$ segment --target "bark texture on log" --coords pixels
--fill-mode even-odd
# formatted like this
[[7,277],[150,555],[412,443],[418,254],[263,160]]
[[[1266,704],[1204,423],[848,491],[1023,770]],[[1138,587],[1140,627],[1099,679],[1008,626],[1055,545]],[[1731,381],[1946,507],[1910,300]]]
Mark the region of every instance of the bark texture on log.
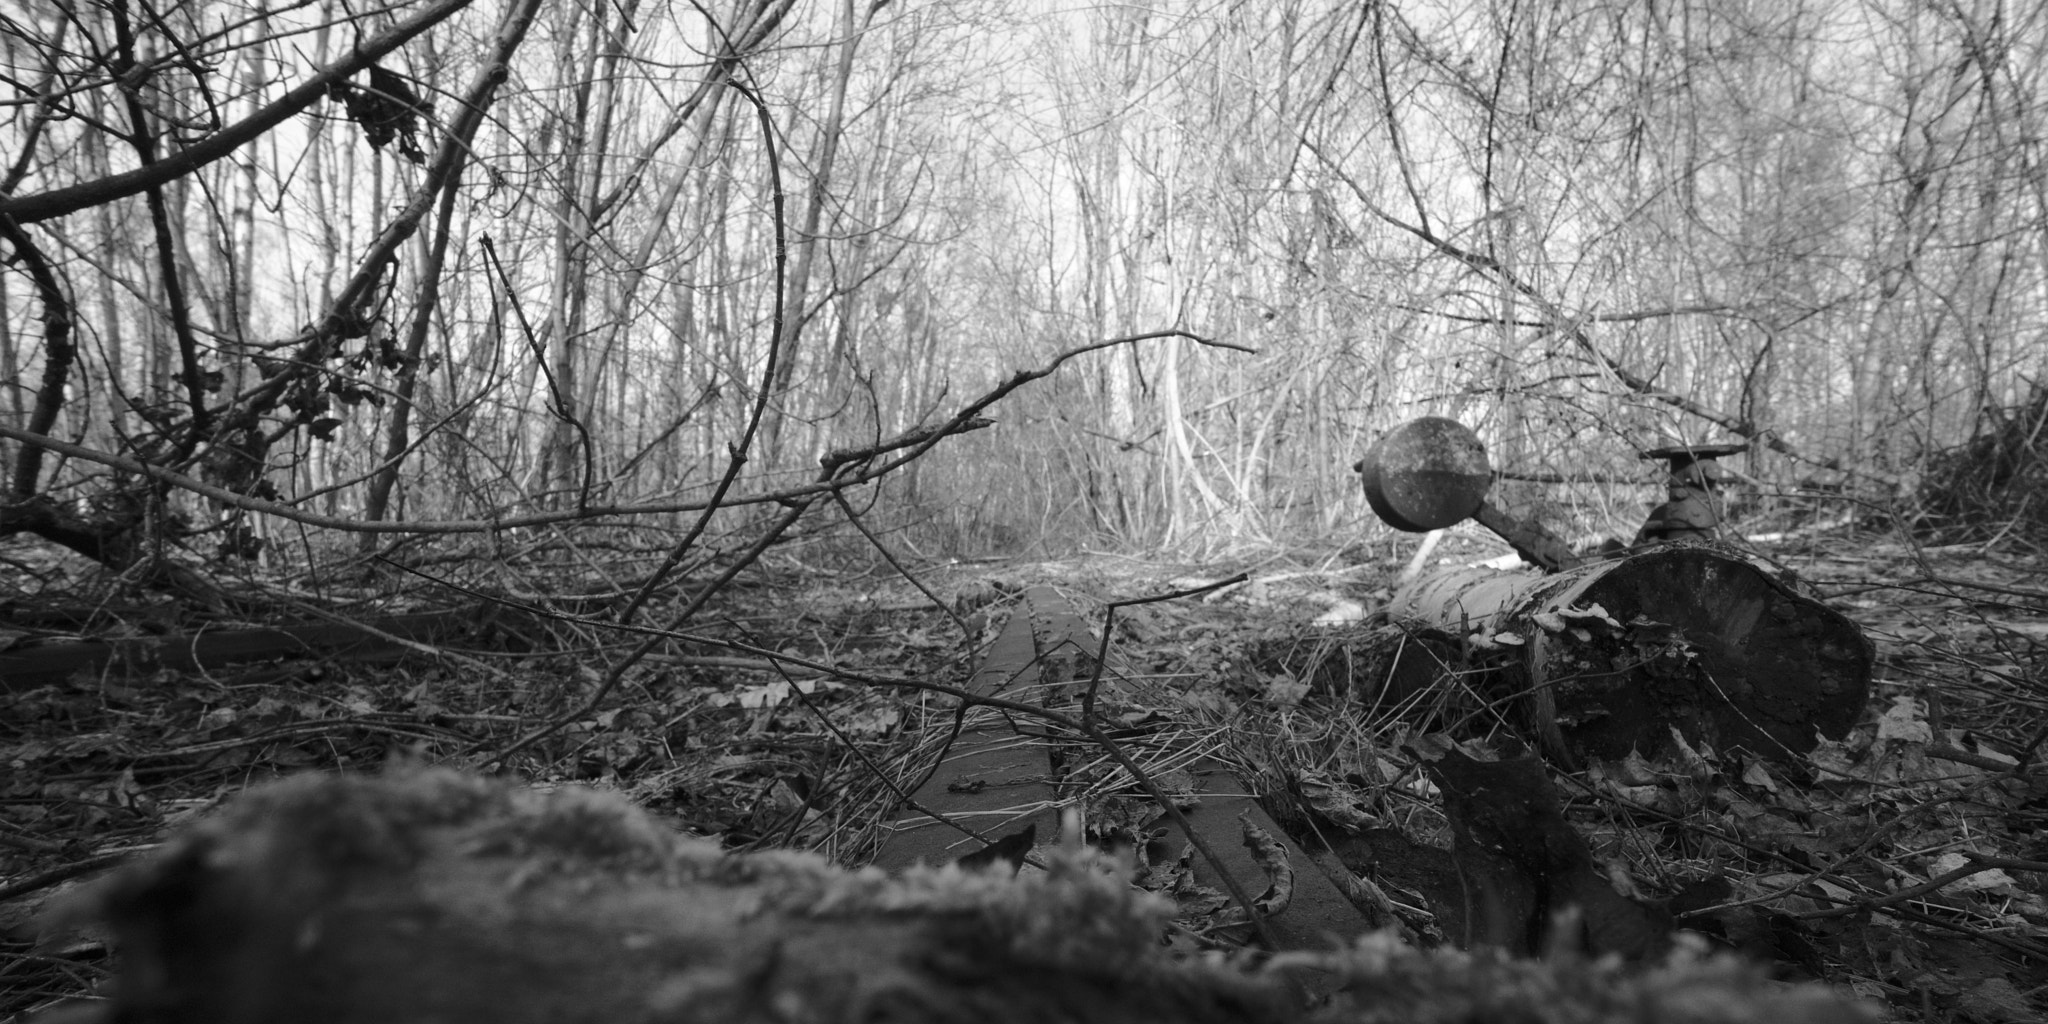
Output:
[[[444,771],[376,778],[304,777],[249,795],[104,885],[80,912],[112,926],[120,960],[114,1001],[69,1010],[63,1019],[142,1024],[526,1024],[660,1024],[860,1022],[1327,1022],[1445,1024],[1454,1021],[1860,1024],[1870,1017],[1822,988],[1767,989],[1756,972],[1727,960],[1681,962],[1638,977],[1586,960],[1552,964],[1411,952],[1381,939],[1325,954],[1298,953],[1266,968],[1171,958],[1160,944],[1166,905],[1079,859],[1038,875],[917,868],[901,876],[837,869],[806,855],[727,856],[706,842],[679,838],[619,798],[572,789],[543,794]],[[1283,972],[1304,966],[1338,973],[1349,989],[1311,1014],[1291,1005]]]
[[1665,745],[1674,726],[1691,741],[1780,759],[1810,751],[1819,734],[1842,737],[1864,709],[1873,649],[1852,621],[1740,557],[1706,546],[1672,545],[1551,575],[1464,568],[1424,577],[1395,593],[1388,614],[1511,651],[1532,728],[1549,756],[1568,764],[1583,756],[1612,757]]

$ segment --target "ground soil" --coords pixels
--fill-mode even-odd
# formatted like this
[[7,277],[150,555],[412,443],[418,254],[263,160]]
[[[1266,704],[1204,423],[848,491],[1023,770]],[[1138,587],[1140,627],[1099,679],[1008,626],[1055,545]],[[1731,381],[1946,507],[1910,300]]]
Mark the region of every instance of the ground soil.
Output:
[[[1378,681],[1308,656],[1369,629],[1410,551],[1390,545],[1234,554],[1182,563],[1100,554],[1062,561],[909,565],[916,584],[875,559],[834,567],[773,557],[615,681],[606,676],[641,637],[604,628],[606,600],[561,598],[583,582],[565,570],[558,593],[405,600],[398,582],[363,580],[358,604],[262,582],[282,620],[307,621],[306,607],[351,619],[499,602],[513,623],[400,642],[405,656],[358,660],[332,652],[211,667],[80,672],[60,682],[0,690],[0,980],[0,1021],[90,989],[106,976],[109,951],[89,935],[35,946],[32,922],[76,887],[255,781],[304,771],[369,770],[398,759],[494,769],[546,786],[576,781],[622,792],[682,830],[743,850],[793,846],[864,864],[951,719],[949,700],[920,686],[965,681],[1027,586],[1051,585],[1108,639],[1108,672],[1094,710],[1163,782],[1194,756],[1229,765],[1304,846],[1368,854],[1341,859],[1383,891],[1407,935],[1441,941],[1449,828],[1413,749],[1424,737],[1484,755],[1513,729],[1481,694],[1406,692],[1398,706],[1374,699]],[[1863,628],[1877,649],[1868,709],[1854,727],[1790,765],[1705,749],[1643,753],[1556,775],[1567,815],[1618,890],[1647,903],[1719,884],[1724,900],[1678,907],[1682,920],[1795,976],[1819,977],[1887,1005],[1896,1020],[2005,1022],[2041,1018],[2048,966],[2048,771],[2036,762],[2047,721],[2048,592],[2042,555],[2019,542],[1931,548],[1884,536],[1816,535],[1756,552],[1792,571]],[[37,564],[34,585],[0,598],[0,652],[79,639],[148,643],[276,622],[147,602],[73,565]],[[1094,838],[1144,848],[1160,814],[1126,772],[1107,771],[1084,739],[1045,728]],[[1188,942],[1229,945],[1245,933],[1216,917],[1224,900],[1182,888]],[[1499,555],[1498,543],[1456,532],[1437,557],[1452,561]],[[1111,603],[1199,588],[1242,572],[1245,582],[1187,597],[1113,609]],[[1161,851],[1138,876],[1167,886],[1175,851]],[[638,621],[662,624],[661,601]],[[43,556],[10,548],[15,564]]]

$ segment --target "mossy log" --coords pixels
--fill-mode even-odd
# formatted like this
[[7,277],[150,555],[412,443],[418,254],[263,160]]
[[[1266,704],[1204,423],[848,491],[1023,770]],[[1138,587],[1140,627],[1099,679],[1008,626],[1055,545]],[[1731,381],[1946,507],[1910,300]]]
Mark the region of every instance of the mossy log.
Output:
[[[109,926],[118,948],[117,988],[110,1002],[76,1004],[41,1019],[129,1024],[539,1024],[808,1024],[812,1022],[1356,1022],[1689,1022],[1851,1024],[1870,1016],[1821,987],[1776,988],[1731,959],[1696,959],[1633,975],[1608,962],[1545,963],[1409,951],[1381,937],[1327,953],[1292,953],[1264,966],[1174,957],[1160,943],[1169,907],[1080,857],[1057,861],[1049,872],[845,871],[804,855],[728,856],[707,842],[680,837],[618,798],[570,788],[545,794],[447,771],[376,777],[305,777],[253,792],[102,885],[72,913]],[[1328,970],[1344,988],[1328,1005],[1307,1011],[1293,1000],[1288,970]]]
[[1706,546],[1669,545],[1616,560],[1591,563],[1553,575],[1461,568],[1423,577],[1397,591],[1387,607],[1390,617],[1464,637],[1473,645],[1498,651],[1510,669],[1507,688],[1522,695],[1527,720],[1547,755],[1568,765],[1585,756],[1614,757],[1665,745],[1674,726],[1690,741],[1782,759],[1812,750],[1819,734],[1840,738],[1861,715],[1869,683],[1873,649],[1854,622],[1741,557]]

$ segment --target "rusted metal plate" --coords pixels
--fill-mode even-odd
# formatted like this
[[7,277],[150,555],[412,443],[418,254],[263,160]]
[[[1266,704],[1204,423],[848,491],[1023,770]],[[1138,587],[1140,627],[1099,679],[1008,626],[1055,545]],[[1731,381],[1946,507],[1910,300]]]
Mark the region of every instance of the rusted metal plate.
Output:
[[1484,445],[1470,430],[1453,420],[1427,416],[1401,425],[1375,443],[1358,465],[1367,499],[1377,515],[1389,525],[1408,532],[1426,532],[1451,526],[1475,514],[1489,489],[1492,474]]
[[[962,732],[936,772],[914,794],[917,805],[966,825],[995,840],[1033,824],[1043,846],[1059,835],[1047,748],[1022,741],[1009,720],[991,714]],[[1288,908],[1268,921],[1284,948],[1329,949],[1333,939],[1352,939],[1367,930],[1364,918],[1231,774],[1207,759],[1193,767],[1202,798],[1188,819],[1223,861],[1222,867],[1256,898],[1267,887],[1264,875],[1244,845],[1240,814],[1285,846],[1294,874],[1293,896]],[[1032,587],[1006,625],[971,684],[975,692],[1057,707],[1070,707],[1091,674],[1100,645],[1094,630],[1050,587]],[[912,807],[899,819],[874,864],[894,871],[918,862],[944,864],[981,848],[982,843]],[[1196,867],[1197,880],[1222,889],[1216,866],[1204,863]],[[1311,979],[1303,980],[1314,991],[1326,987]]]
[[[1244,841],[1244,821],[1248,821],[1284,846],[1293,875],[1292,899],[1280,913],[1268,916],[1267,925],[1282,949],[1326,949],[1356,938],[1368,930],[1365,919],[1336,886],[1272,818],[1231,772],[1213,760],[1205,759],[1192,766],[1201,803],[1184,814],[1228,872],[1255,899],[1266,890],[1269,880]],[[1224,889],[1215,866],[1196,858],[1195,879],[1212,888]],[[1180,834],[1169,819],[1161,821],[1176,839]]]
[[[975,707],[936,769],[912,796],[913,803],[892,826],[873,864],[898,871],[917,863],[944,865],[983,848],[984,843],[946,821],[954,822],[993,841],[1033,825],[1042,841],[1058,835],[1047,747],[1020,735],[1009,717],[992,709]],[[1046,695],[1034,635],[1032,603],[1016,608],[968,686],[973,693],[1043,704]]]

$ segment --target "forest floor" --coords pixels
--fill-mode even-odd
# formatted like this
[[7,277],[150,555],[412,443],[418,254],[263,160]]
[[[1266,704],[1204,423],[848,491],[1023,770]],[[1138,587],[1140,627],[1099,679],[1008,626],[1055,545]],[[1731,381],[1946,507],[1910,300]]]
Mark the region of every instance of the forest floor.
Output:
[[[885,564],[836,572],[790,559],[763,561],[691,620],[690,641],[665,643],[614,679],[605,675],[642,637],[601,627],[608,610],[486,617],[380,660],[278,659],[199,671],[81,673],[49,685],[0,685],[0,1022],[103,982],[110,953],[91,934],[34,942],[35,920],[112,864],[153,848],[168,832],[254,782],[305,770],[365,770],[403,760],[507,771],[541,785],[581,782],[621,791],[682,829],[740,850],[800,846],[855,865],[873,857],[905,791],[929,770],[952,703],[920,684],[964,682],[1028,587],[1049,586],[1109,637],[1121,735],[1232,765],[1257,792],[1285,790],[1401,826],[1420,844],[1447,845],[1445,821],[1406,747],[1426,724],[1369,718],[1352,697],[1280,670],[1270,652],[1357,629],[1385,599],[1407,553],[1352,547],[1177,564],[1105,554],[1053,562],[951,562],[910,568],[916,585]],[[1878,650],[1867,715],[1846,738],[1824,743],[1802,764],[1772,768],[1695,751],[1690,762],[1611,765],[1565,784],[1568,816],[1618,887],[1653,898],[1706,878],[1724,879],[1752,934],[1720,936],[1776,963],[1783,977],[1819,977],[1887,1006],[1896,1021],[2004,1023],[2048,1018],[2048,775],[2038,749],[2047,731],[2048,559],[2018,544],[1927,548],[1873,536],[1833,536],[1766,550],[1862,627]],[[0,654],[83,637],[141,642],[256,624],[244,617],[108,600],[104,585],[23,545],[1,553],[41,583],[0,596]],[[1157,819],[1125,776],[1086,789],[1090,823]],[[1109,604],[1210,585],[1242,571],[1246,583],[1105,613]],[[1492,557],[1500,546],[1455,534],[1439,558]],[[284,584],[249,583],[248,592],[281,608],[308,602]],[[1175,892],[1192,918],[1215,911],[1183,886]],[[1426,935],[1428,909],[1392,893]],[[1497,734],[1450,738],[1482,751]],[[364,596],[403,585],[365,580]],[[664,622],[659,601],[639,621]],[[380,615],[412,609],[384,599]],[[586,582],[564,571],[562,591]]]

